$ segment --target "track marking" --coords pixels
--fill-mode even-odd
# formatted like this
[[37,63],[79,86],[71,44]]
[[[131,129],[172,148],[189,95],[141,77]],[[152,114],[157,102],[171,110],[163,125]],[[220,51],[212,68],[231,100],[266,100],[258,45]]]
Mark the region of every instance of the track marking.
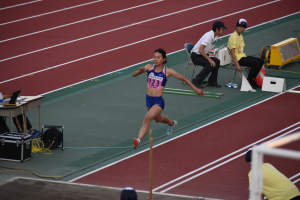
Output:
[[171,13],[161,16],[153,18],[138,22],[128,25],[117,28],[102,32],[98,33],[88,36],[73,40],[55,45],[47,47],[37,50],[26,53],[11,57],[0,60],[0,62],[6,61],[9,60],[23,56],[38,52],[53,48],[67,44],[90,38],[104,34],[119,30],[133,26],[141,24],[147,22],[151,21],[165,17],[183,12],[193,9],[205,6],[210,4],[219,2],[224,0],[219,0],[205,4],[200,5],[186,9]]
[[[145,6],[156,3],[163,1],[165,0],[158,0],[156,1],[151,2],[144,4],[143,4],[136,6],[120,10],[113,12],[108,13],[101,15],[90,18],[84,19],[74,22],[66,24],[59,26],[54,27],[31,33],[15,37],[0,41],[0,43],[16,39],[32,35],[48,31],[64,27],[75,24],[87,21],[94,19],[99,18],[110,15],[115,14],[120,12],[129,10]],[[0,24],[0,25],[4,25],[2,24]]]
[[[180,182],[160,192],[162,192],[163,193],[170,190],[187,182],[204,174],[229,162],[237,158],[245,155],[245,152],[242,153],[219,164],[204,171],[195,175]],[[276,139],[278,139],[282,137],[299,129],[300,129],[300,126],[296,128],[275,138],[269,141],[272,141]],[[254,145],[260,143],[257,141],[237,151],[239,151],[244,150],[250,147],[253,147]],[[152,190],[155,191],[156,189]],[[300,123],[299,121],[298,123]]]
[[25,5],[37,2],[42,1],[44,0],[36,0],[34,1],[23,3],[18,4],[11,6],[0,8],[0,10],[3,10],[11,8]]
[[34,18],[43,16],[59,12],[64,11],[68,10],[66,9],[71,9],[87,5],[100,2],[104,0],[97,0],[92,2],[87,3],[74,6],[73,6],[66,8],[62,9],[49,12],[42,14],[36,15],[29,17],[16,20],[8,22],[2,23],[0,25],[1,26],[17,22],[26,20]]
[[[0,82],[0,84],[14,80],[25,77],[29,75],[35,74],[38,73],[55,68],[66,65],[72,63],[89,58],[106,53],[116,50],[120,49],[140,43],[150,40],[167,35],[177,32],[187,29],[191,27],[197,26],[208,22],[214,21],[216,19],[212,19],[210,20],[209,20],[199,23],[183,28],[179,29],[173,31],[158,35],[145,39],[132,43],[128,44],[118,47],[108,50],[91,55],[74,60],[60,64],[55,66],[49,67],[46,69],[41,70],[30,73],[27,75],[25,75],[17,77]],[[226,15],[220,17],[216,17],[220,19],[226,17],[243,12],[250,10],[267,5],[280,1],[281,0],[276,0],[271,2],[270,2],[253,7],[243,10]]]
[[[239,152],[254,146],[256,144],[268,139],[269,138],[274,136],[280,133],[300,124],[300,122],[297,123],[292,125],[275,133],[264,138],[255,142],[240,149],[227,155],[220,158],[214,161],[199,168],[188,173],[177,178],[162,185],[152,190],[154,191],[158,190],[177,181],[186,177],[207,167],[227,158]],[[297,128],[292,130],[293,131],[299,129],[300,127]],[[282,137],[282,134],[281,136],[278,137]],[[288,133],[290,133],[289,131]]]
[[[284,94],[284,92],[275,95],[271,97],[254,104],[237,111],[233,113],[227,115],[212,122],[206,124],[202,126],[196,128],[192,130],[175,137],[154,146],[152,147],[155,148],[164,144],[172,141],[179,138],[184,136],[190,133],[198,130],[202,128],[212,124],[226,118],[231,116],[248,109],[254,106],[262,103],[274,98],[283,94]],[[76,178],[69,181],[70,182],[72,182],[81,178],[89,175],[96,172],[111,166],[123,161],[140,154],[145,152],[149,150],[149,148],[147,148],[135,154],[129,156],[107,165],[80,176]],[[294,126],[295,125],[291,125],[290,127]],[[300,123],[300,122],[296,123],[296,124]]]
[[294,184],[298,182],[299,180],[300,182],[300,178],[292,182],[294,183]]
[[[297,174],[289,178],[291,180],[297,177],[298,176],[300,176],[300,173]],[[298,180],[299,180],[299,179],[298,178]]]

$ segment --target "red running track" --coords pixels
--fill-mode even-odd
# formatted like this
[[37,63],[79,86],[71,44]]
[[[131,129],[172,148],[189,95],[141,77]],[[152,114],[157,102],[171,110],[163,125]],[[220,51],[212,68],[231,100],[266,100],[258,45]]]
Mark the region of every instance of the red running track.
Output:
[[[238,0],[225,0],[168,16],[167,14],[211,2],[207,0],[200,1],[190,0],[167,0],[116,13],[112,12],[152,2],[148,0],[128,0],[124,1],[118,0],[103,1],[38,17],[31,17],[64,8],[86,3],[82,0],[69,1],[65,0],[59,1],[45,0],[22,6],[0,10],[0,24],[28,17],[32,18],[0,26],[0,45],[1,49],[0,60],[1,73],[0,78],[0,91],[7,95],[17,89],[22,88],[22,95],[38,95],[79,82],[83,79],[88,79],[150,59],[155,48],[162,47],[169,53],[183,49],[183,44],[187,42],[195,43],[206,32],[211,29],[212,22],[217,18],[221,18],[229,29],[226,34],[232,33],[237,19],[246,17],[250,27],[294,13],[299,12],[300,1],[284,0],[279,1],[265,0],[242,1]],[[155,160],[155,166],[154,189],[172,180],[209,163],[299,121],[296,108],[299,96],[292,94],[285,94],[271,100],[197,130],[160,146],[154,148]],[[247,173],[249,169],[242,159],[238,158],[226,164],[177,187],[167,190],[172,184],[157,190],[180,194],[236,199],[247,198]],[[125,187],[129,184],[138,189],[146,190],[148,181],[148,158],[146,152],[75,181],[117,187]],[[279,163],[277,167],[289,176],[299,173],[292,167],[291,161],[273,160]],[[23,2],[18,0],[0,2],[0,9]],[[127,173],[111,177],[110,173],[120,172],[120,168]],[[85,21],[82,20],[106,14],[110,15]],[[72,40],[90,36],[95,34],[99,35],[71,42]],[[151,19],[157,17],[156,19],[136,25],[132,24]],[[60,66],[52,70],[46,67]],[[256,125],[254,130],[248,122]],[[237,125],[233,126],[233,122],[238,121]],[[132,162],[137,164],[132,169]],[[64,26],[60,28],[50,29],[58,26]],[[43,31],[39,33],[31,34],[38,31]],[[295,148],[292,144],[289,148]],[[110,33],[101,33],[105,31]],[[89,178],[95,175],[93,179]],[[65,26],[70,23],[74,24]]]
[[[235,199],[246,199],[248,196],[248,173],[251,167],[246,164],[243,158],[246,151],[256,143],[257,144],[268,141],[279,136],[290,132],[292,133],[300,130],[300,119],[298,105],[300,100],[300,94],[294,94],[286,93],[276,97],[203,127],[154,148],[153,157],[153,187],[156,192],[163,192],[184,195],[234,200]],[[145,151],[132,157],[84,176],[73,182],[122,188],[129,186],[139,190],[148,190],[149,178],[149,152]],[[300,161],[266,156],[265,161],[271,163],[289,178],[299,173]],[[160,188],[164,184],[188,173],[200,168],[225,156],[233,152],[237,152],[224,159],[202,169],[168,185]],[[300,151],[299,141],[283,147]],[[196,177],[173,188],[171,187],[176,184],[200,173],[204,173]],[[218,163],[222,166],[205,173],[202,172],[216,166]],[[225,164],[223,163],[236,156],[238,157]],[[288,127],[291,127],[279,133],[276,133]],[[300,181],[295,184],[300,188]],[[269,136],[271,137],[261,141],[260,140]]]
[[[0,78],[0,90],[4,93],[10,93],[16,89],[22,87],[22,95],[35,95],[44,93],[54,90],[113,71],[145,61],[152,57],[153,50],[161,46],[168,52],[173,52],[182,49],[184,43],[189,42],[195,43],[200,38],[202,34],[211,29],[211,25],[215,18],[221,18],[229,28],[227,34],[232,33],[237,19],[243,17],[247,19],[251,27],[264,22],[291,14],[300,11],[293,0],[271,1],[246,1],[242,3],[236,0],[225,0],[168,16],[166,14],[207,3],[210,1],[203,1],[199,2],[194,0],[178,1],[165,0],[160,2],[90,20],[12,40],[1,42],[1,56],[0,63],[3,68]],[[101,15],[150,2],[151,1],[125,1],[113,0],[115,1],[105,1],[72,9],[5,25],[0,27],[2,41],[7,39],[69,23],[97,15]],[[30,17],[30,7],[34,11],[34,15],[38,15],[37,9],[43,8],[40,13],[75,5],[63,0],[58,7],[46,0],[24,6],[4,10],[0,10],[0,16],[5,16],[7,21],[16,20],[13,13],[22,13],[20,9],[25,8],[22,15],[17,17]],[[129,27],[62,45],[65,42],[118,28],[125,26]],[[137,25],[131,24],[141,21],[154,18],[155,16],[160,18]],[[49,69],[53,66],[60,66],[57,68]],[[73,1],[79,3],[84,1]],[[57,44],[57,47],[50,47]]]

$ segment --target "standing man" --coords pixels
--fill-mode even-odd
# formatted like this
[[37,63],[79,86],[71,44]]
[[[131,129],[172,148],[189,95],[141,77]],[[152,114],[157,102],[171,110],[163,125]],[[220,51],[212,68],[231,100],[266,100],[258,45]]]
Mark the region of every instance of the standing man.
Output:
[[[297,187],[284,175],[280,172],[272,165],[268,163],[263,163],[262,166],[263,182],[263,186],[262,191],[264,196],[265,196],[270,200],[300,200],[300,193]],[[251,166],[252,151],[250,148],[249,150],[246,154],[245,158],[247,163]],[[251,170],[248,175],[249,179],[249,189],[251,190],[250,186],[251,184]],[[264,198],[262,195],[261,199],[264,200]]]
[[220,64],[220,60],[214,57],[209,57],[208,54],[210,49],[213,49],[217,41],[218,37],[223,35],[225,30],[227,29],[222,21],[217,21],[213,23],[213,26],[212,30],[204,34],[196,44],[192,50],[191,57],[192,61],[195,65],[199,65],[203,66],[203,68],[199,74],[192,80],[192,83],[198,88],[203,88],[205,87],[201,84],[207,76],[211,73],[211,74],[206,85],[207,86],[220,87],[222,86],[217,83],[217,80],[218,72]]
[[242,34],[245,30],[247,27],[247,21],[244,19],[239,19],[236,24],[236,31],[229,37],[228,46],[230,50],[232,58],[233,59],[235,64],[238,71],[241,72],[242,70],[241,66],[245,66],[250,67],[250,69],[247,80],[249,82],[253,89],[258,89],[256,88],[260,87],[255,81],[255,79],[264,63],[264,60],[260,58],[249,56],[246,57],[246,54],[243,52],[245,44],[244,41]]

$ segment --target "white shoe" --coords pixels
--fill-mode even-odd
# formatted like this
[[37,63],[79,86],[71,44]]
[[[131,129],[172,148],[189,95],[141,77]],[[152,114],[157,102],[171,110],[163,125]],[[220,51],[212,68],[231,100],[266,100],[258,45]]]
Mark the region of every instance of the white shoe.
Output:
[[177,125],[177,121],[173,120],[174,123],[173,126],[169,126],[168,130],[167,131],[167,136],[169,136],[173,134],[173,128]]

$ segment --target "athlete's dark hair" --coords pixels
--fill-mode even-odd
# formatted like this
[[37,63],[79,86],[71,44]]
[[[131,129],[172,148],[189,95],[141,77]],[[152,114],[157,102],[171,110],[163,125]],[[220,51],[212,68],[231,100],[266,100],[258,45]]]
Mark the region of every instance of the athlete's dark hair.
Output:
[[166,62],[167,64],[166,52],[161,48],[157,49],[153,52],[156,53],[157,52],[161,54],[163,57],[164,58],[166,59],[163,63],[165,64]]

